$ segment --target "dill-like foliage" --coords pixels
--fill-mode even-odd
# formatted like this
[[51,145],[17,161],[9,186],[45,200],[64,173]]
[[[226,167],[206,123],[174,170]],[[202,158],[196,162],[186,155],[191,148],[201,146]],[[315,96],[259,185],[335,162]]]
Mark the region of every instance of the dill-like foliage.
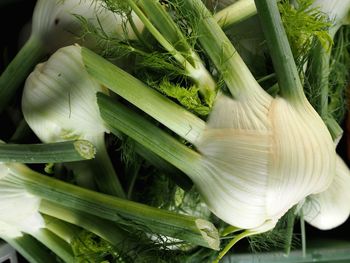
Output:
[[279,8],[281,16],[293,54],[293,55],[300,70],[307,60],[310,51],[315,44],[315,39],[317,39],[326,50],[329,50],[332,44],[332,40],[328,33],[328,29],[332,24],[327,15],[323,13],[317,8],[312,7],[313,0],[297,0],[296,6],[290,4],[288,0],[284,0],[279,3]]
[[335,37],[334,42],[334,46],[332,50],[330,62],[329,89],[329,104],[328,109],[329,113],[338,123],[342,122],[345,115],[347,103],[346,98],[349,98],[349,94],[347,94],[347,86],[350,81],[350,26],[342,26],[339,30]]
[[[131,9],[127,1],[123,0],[102,0],[104,3],[106,8],[111,11],[117,14],[126,14],[131,12]],[[97,1],[102,1],[100,0],[94,0]]]
[[79,38],[84,39],[88,39],[96,43],[96,51],[101,55],[107,58],[118,59],[129,55],[137,52],[137,48],[133,48],[132,42],[136,42],[136,40],[132,41],[127,39],[128,31],[125,25],[126,21],[122,21],[124,36],[117,36],[105,31],[100,22],[98,26],[96,26],[91,23],[84,17],[80,15],[75,15],[79,22],[82,28]]
[[[248,237],[251,251],[255,253],[276,250],[274,251],[286,249],[286,246],[291,246],[288,249],[296,247],[301,243],[297,235],[293,233],[293,231],[293,229],[289,229],[288,221],[291,217],[295,218],[295,209],[290,209],[278,222],[274,229],[264,233],[257,235],[255,235]],[[294,234],[291,236],[288,234],[292,233]]]
[[79,263],[86,262],[97,263],[95,262],[116,263],[125,263],[132,262],[126,255],[122,255],[118,250],[109,243],[103,239],[88,231],[84,230],[79,233],[79,234],[72,242],[72,246],[73,252],[75,256],[75,262]]
[[207,116],[210,111],[210,107],[205,105],[205,102],[202,102],[199,93],[199,88],[193,85],[187,88],[182,86],[178,83],[174,83],[170,82],[167,78],[164,78],[159,85],[155,85],[154,88],[158,90],[167,96],[176,100],[187,109],[192,112],[200,116]]

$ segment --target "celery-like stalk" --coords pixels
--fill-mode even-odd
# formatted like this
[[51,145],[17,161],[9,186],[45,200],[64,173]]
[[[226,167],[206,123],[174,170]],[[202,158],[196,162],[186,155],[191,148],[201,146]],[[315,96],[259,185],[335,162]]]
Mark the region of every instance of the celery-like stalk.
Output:
[[23,236],[15,238],[7,238],[5,237],[6,242],[8,243],[14,248],[27,260],[32,263],[38,263],[57,262],[57,260],[55,256],[41,243],[37,240],[28,234],[24,234]]
[[46,53],[46,49],[41,41],[37,37],[33,36],[28,40],[15,57],[7,67],[0,77],[0,112],[2,112],[10,102],[15,94],[17,89],[29,74],[35,64],[39,62]]
[[101,116],[107,124],[109,128],[113,133],[119,130],[126,134],[167,161],[187,174],[191,174],[195,173],[200,174],[199,168],[197,164],[200,158],[200,154],[182,144],[165,132],[155,126],[147,120],[128,109],[120,103],[113,100],[109,97],[101,93],[98,93],[98,102],[100,109]]
[[256,14],[257,12],[255,5],[254,0],[239,0],[221,10],[214,15],[214,18],[220,26],[224,29],[228,28],[234,24],[241,22]]
[[145,232],[153,233],[157,233],[187,241],[191,243],[207,247],[214,249],[218,249],[219,243],[218,234],[216,228],[208,221],[189,216],[182,215],[144,205],[84,189],[67,183],[44,176],[27,168],[26,166],[18,164],[7,164],[9,175],[2,178],[4,182],[24,187],[30,193],[44,199],[103,218],[120,223],[126,222],[136,224],[145,228]]
[[68,244],[72,244],[71,243],[78,235],[81,230],[81,228],[72,224],[62,221],[60,219],[50,216],[46,215],[42,215],[45,222],[45,228],[53,233],[59,237]]
[[205,126],[205,122],[175,103],[166,98],[153,89],[149,88],[139,80],[86,48],[82,48],[82,55],[85,66],[89,74],[99,82],[138,107],[145,112],[184,138],[193,143],[197,141]]
[[211,106],[215,97],[215,87],[216,85],[211,75],[207,70],[199,57],[193,49],[188,43],[185,37],[165,9],[158,1],[148,1],[140,0],[142,1],[128,0],[129,5],[138,16],[145,26],[157,40],[179,63],[184,70],[186,75],[190,77],[197,85],[207,104]]
[[42,200],[40,207],[40,212],[62,220],[81,227],[101,237],[116,246],[122,243],[126,249],[130,249],[132,246],[132,244],[125,244],[128,240],[126,237],[128,233],[123,230],[116,224],[111,221],[100,218],[92,215],[83,211],[71,208],[68,208],[59,204],[51,202],[46,200]]
[[0,162],[38,163],[48,163],[69,162],[92,159],[95,154],[95,147],[90,142],[83,140],[78,140],[76,141],[69,141],[56,143],[40,144],[0,144]]
[[55,234],[50,231],[47,229],[41,229],[33,233],[29,233],[36,239],[51,250],[65,262],[69,263],[73,263],[74,261],[74,257],[73,252],[69,244]]
[[114,195],[125,199],[125,194],[121,184],[115,171],[112,163],[107,152],[104,139],[104,135],[100,136],[96,136],[93,138],[91,138],[96,148],[97,153],[94,159],[87,163],[88,167],[93,171],[94,175],[94,180],[100,190],[104,193]]
[[259,16],[262,22],[261,24],[267,41],[279,84],[281,92],[284,98],[297,101],[303,101],[306,99],[304,93],[302,85],[288,40],[282,22],[276,1],[268,1],[262,0],[260,1],[255,1]]

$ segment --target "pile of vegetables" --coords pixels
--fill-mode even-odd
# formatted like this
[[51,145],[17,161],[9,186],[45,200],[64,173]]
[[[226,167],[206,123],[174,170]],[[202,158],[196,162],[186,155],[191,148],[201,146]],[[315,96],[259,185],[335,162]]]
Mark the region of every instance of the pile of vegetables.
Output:
[[3,126],[13,133],[0,139],[0,236],[30,262],[219,262],[239,240],[246,238],[261,244],[271,243],[270,249],[283,248],[287,256],[295,242],[294,223],[301,221],[302,249],[306,253],[304,221],[321,230],[333,229],[344,223],[350,215],[350,172],[343,155],[336,153],[347,109],[346,99],[350,76],[350,0],[237,0],[62,0],[37,0],[33,14],[30,37],[0,75],[0,109]]

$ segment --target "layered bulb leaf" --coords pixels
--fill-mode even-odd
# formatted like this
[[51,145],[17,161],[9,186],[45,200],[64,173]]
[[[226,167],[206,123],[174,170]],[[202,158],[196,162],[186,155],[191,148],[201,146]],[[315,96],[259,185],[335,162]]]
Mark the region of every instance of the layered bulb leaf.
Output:
[[96,93],[103,91],[101,86],[95,82],[89,77],[84,68],[80,53],[80,48],[76,46],[69,46],[59,50],[51,56],[47,62],[38,65],[34,71],[29,76],[26,81],[22,99],[22,108],[25,119],[36,135],[44,142],[55,142],[73,139],[85,139],[90,140],[95,137],[103,135],[107,130],[100,117],[96,99]]
[[209,207],[215,214],[226,222],[236,227],[244,229],[258,229],[273,228],[278,219],[282,217],[289,209],[309,195],[318,193],[326,190],[333,180],[335,165],[335,149],[330,135],[324,123],[305,98],[298,102],[289,101],[281,97],[273,98],[262,91],[257,89],[254,95],[233,99],[223,95],[219,95],[203,135],[196,145],[202,156],[200,161],[201,173],[191,176],[193,180]]
[[22,232],[31,234],[34,233],[40,229],[45,227],[45,223],[40,213],[39,212],[40,198],[37,197],[29,193],[23,188],[17,185],[12,185],[11,183],[7,182],[5,178],[12,175],[15,171],[14,167],[22,164],[12,164],[0,163],[0,193],[1,197],[0,202],[0,213],[1,217],[0,222],[0,237],[7,238],[16,238],[22,236]]
[[[55,142],[79,139],[84,139],[90,141],[96,148],[96,154],[95,159],[88,163],[68,163],[68,168],[74,170],[76,182],[80,185],[91,189],[95,189],[95,182],[100,191],[109,194],[124,197],[124,193],[108,155],[105,144],[104,137],[104,132],[109,132],[100,116],[96,98],[96,92],[103,92],[103,88],[89,76],[84,67],[81,52],[80,46],[67,46],[54,53],[47,62],[38,65],[34,71],[30,74],[25,83],[22,100],[22,109],[24,117],[30,127],[42,142]],[[93,176],[94,180],[90,177]]]
[[[99,28],[103,29],[104,33],[122,38],[134,38],[135,36],[130,26],[124,26],[122,17],[117,15],[103,7],[103,1],[82,0],[53,0],[49,1],[45,0],[39,0],[35,8],[33,16],[32,32],[32,36],[41,40],[46,46],[49,52],[52,52],[61,47],[73,44],[78,41],[80,36],[84,34],[82,25],[77,16],[84,17],[88,23]],[[85,39],[84,44],[92,49],[97,43],[92,39]]]
[[341,158],[337,155],[336,162],[336,171],[334,180],[328,189],[321,193],[307,197],[302,207],[304,218],[311,225],[322,230],[328,230],[339,226],[345,222],[348,218],[350,213],[350,194],[349,190],[350,184],[350,170]]

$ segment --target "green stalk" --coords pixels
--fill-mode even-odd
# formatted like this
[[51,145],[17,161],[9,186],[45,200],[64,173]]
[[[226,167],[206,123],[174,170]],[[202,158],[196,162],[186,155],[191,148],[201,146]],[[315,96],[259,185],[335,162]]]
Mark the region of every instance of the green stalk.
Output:
[[[143,242],[142,238],[145,238],[147,244],[151,242],[146,235],[140,236],[140,233],[136,230],[128,226],[128,231],[125,230],[117,224],[111,221],[97,217],[85,212],[63,206],[46,200],[42,200],[39,209],[41,213],[51,216],[83,228],[86,230],[91,232],[105,240],[114,246],[120,254],[129,256],[132,258],[138,258],[137,250]],[[147,256],[155,256],[152,251],[146,252]]]
[[261,21],[261,23],[270,52],[282,96],[292,102],[301,103],[306,100],[303,90],[303,88],[288,40],[285,32],[276,1],[266,0],[255,0],[256,7]]
[[295,220],[296,214],[295,215],[296,207],[295,205],[294,207],[290,209],[287,215],[287,219],[286,234],[286,242],[284,247],[285,249],[285,254],[287,257],[290,253],[292,244],[294,227]]
[[143,204],[138,203],[103,194],[99,193],[44,176],[20,164],[7,164],[9,175],[2,178],[6,182],[15,186],[20,186],[24,187],[26,191],[36,196],[67,207],[82,211],[101,218],[121,223],[134,224],[144,228],[146,233],[156,233],[184,240],[197,245],[218,249],[219,245],[218,233],[215,227],[208,221],[190,216],[182,215],[148,206]]
[[97,98],[101,116],[108,126],[112,133],[116,130],[126,134],[139,143],[179,169],[186,174],[200,174],[200,168],[197,164],[201,157],[198,153],[182,144],[171,136],[136,113],[130,110],[120,103],[101,93],[98,93]]
[[51,202],[46,200],[42,200],[39,208],[40,212],[62,220],[67,222],[81,227],[99,236],[114,245],[117,246],[123,243],[123,246],[128,249],[133,246],[130,244],[125,244],[128,240],[127,235],[129,234],[123,230],[116,224],[111,221],[97,217],[83,211],[71,208],[68,208],[59,204]]
[[302,256],[305,257],[306,257],[307,252],[306,251],[306,235],[305,222],[303,212],[303,210],[301,210],[300,213],[300,221],[301,235],[302,251]]
[[163,37],[173,45],[179,52],[184,53],[186,58],[190,59],[189,61],[193,66],[195,61],[191,61],[191,57],[193,52],[191,47],[188,43],[185,37],[179,29],[175,22],[173,21],[171,17],[166,11],[166,7],[161,5],[158,1],[150,0],[144,1],[146,0],[141,0],[136,3],[139,8],[144,12],[147,17],[151,22],[159,31]]
[[330,52],[325,49],[319,41],[316,46],[312,52],[312,58],[310,66],[309,66],[311,71],[310,84],[320,90],[319,98],[320,98],[317,104],[316,110],[324,121],[328,116],[328,110],[329,88],[329,76],[330,70],[329,66],[330,60]]
[[55,217],[53,217],[46,215],[42,215],[45,221],[45,225],[46,229],[50,231],[59,237],[63,240],[68,244],[72,244],[71,243],[78,235],[81,230],[80,228],[76,226],[63,221]]
[[311,62],[309,66],[310,72],[310,76],[309,81],[311,86],[316,87],[319,91],[319,100],[315,104],[316,110],[324,121],[334,141],[339,141],[343,133],[342,129],[334,118],[331,116],[329,106],[329,87],[330,65],[330,60],[331,52],[324,47],[318,40],[317,46],[313,49]]
[[[178,186],[185,190],[189,190],[192,188],[193,184],[190,178],[185,174],[165,160],[151,151],[146,148],[141,144],[133,140],[134,145],[135,149],[135,152],[148,162],[158,169],[158,170],[162,172],[173,179]],[[112,131],[116,137],[117,136],[120,140],[124,140],[123,135],[120,131],[116,130]]]
[[236,243],[244,238],[248,237],[249,236],[257,234],[258,233],[251,231],[247,230],[241,233],[236,235],[225,247],[219,254],[217,258],[212,262],[214,263],[218,263],[227,253]]
[[199,57],[188,43],[186,38],[171,17],[167,12],[165,7],[160,4],[159,1],[151,0],[142,0],[138,1],[132,0],[128,1],[134,11],[140,18],[146,27],[150,32],[165,49],[178,61],[185,71],[185,74],[191,78],[197,85],[207,104],[212,105],[216,95],[215,91],[216,85],[210,74],[206,69]]
[[23,236],[15,238],[9,238],[5,237],[6,242],[8,243],[28,261],[28,262],[33,263],[38,263],[57,262],[57,260],[55,256],[42,244],[34,238],[28,234],[24,234]]
[[104,193],[116,196],[123,198],[127,198],[112,164],[106,148],[104,138],[104,134],[101,136],[97,136],[91,139],[92,143],[96,146],[96,155],[94,159],[87,163],[89,167],[93,172],[94,176],[94,180],[96,183],[100,191]]
[[228,28],[233,25],[243,21],[255,15],[257,12],[255,5],[254,0],[240,0],[236,2],[221,10],[214,15],[214,18],[217,22],[224,30]]
[[237,99],[254,94],[264,93],[252,74],[235,49],[230,41],[216,21],[200,0],[178,0],[179,4],[177,6],[182,13],[182,15],[191,19],[196,26],[198,33],[198,39],[203,49],[209,56],[215,65],[233,96]]
[[186,59],[172,44],[172,43],[167,40],[161,33],[152,23],[143,12],[139,6],[133,1],[135,0],[126,0],[130,3],[129,4],[133,10],[137,15],[145,26],[150,32],[165,49],[182,65],[189,67],[191,67],[191,63],[189,65]]
[[149,150],[139,143],[136,143],[135,148],[136,153],[155,167],[160,171],[162,172],[173,179],[176,183],[179,186],[186,191],[190,190],[192,188],[193,184],[191,180],[188,176],[165,160],[151,151]]
[[100,83],[113,91],[151,116],[176,133],[190,142],[195,143],[200,136],[205,127],[205,122],[183,108],[162,95],[156,91],[148,87],[139,80],[114,65],[86,48],[82,48],[82,54],[84,63],[87,71],[93,77]]
[[34,233],[30,233],[32,236],[40,242],[47,247],[63,260],[64,262],[69,263],[73,263],[74,261],[74,257],[73,252],[69,244],[59,237],[50,231],[46,229],[40,229]]
[[328,129],[332,137],[333,141],[337,144],[340,140],[343,134],[343,130],[341,126],[339,125],[335,119],[329,116],[324,120],[324,121],[327,126]]
[[77,140],[75,141],[70,141],[54,143],[40,144],[0,144],[0,162],[9,162],[32,163],[47,163],[70,162],[77,161],[86,160],[94,158],[95,152],[95,147],[89,141],[83,140]]
[[41,41],[36,38],[32,36],[25,44],[10,63],[0,77],[0,113],[4,110],[11,101],[15,94],[17,90],[22,83],[29,74],[32,69],[40,60],[43,56],[45,54],[46,50]]

